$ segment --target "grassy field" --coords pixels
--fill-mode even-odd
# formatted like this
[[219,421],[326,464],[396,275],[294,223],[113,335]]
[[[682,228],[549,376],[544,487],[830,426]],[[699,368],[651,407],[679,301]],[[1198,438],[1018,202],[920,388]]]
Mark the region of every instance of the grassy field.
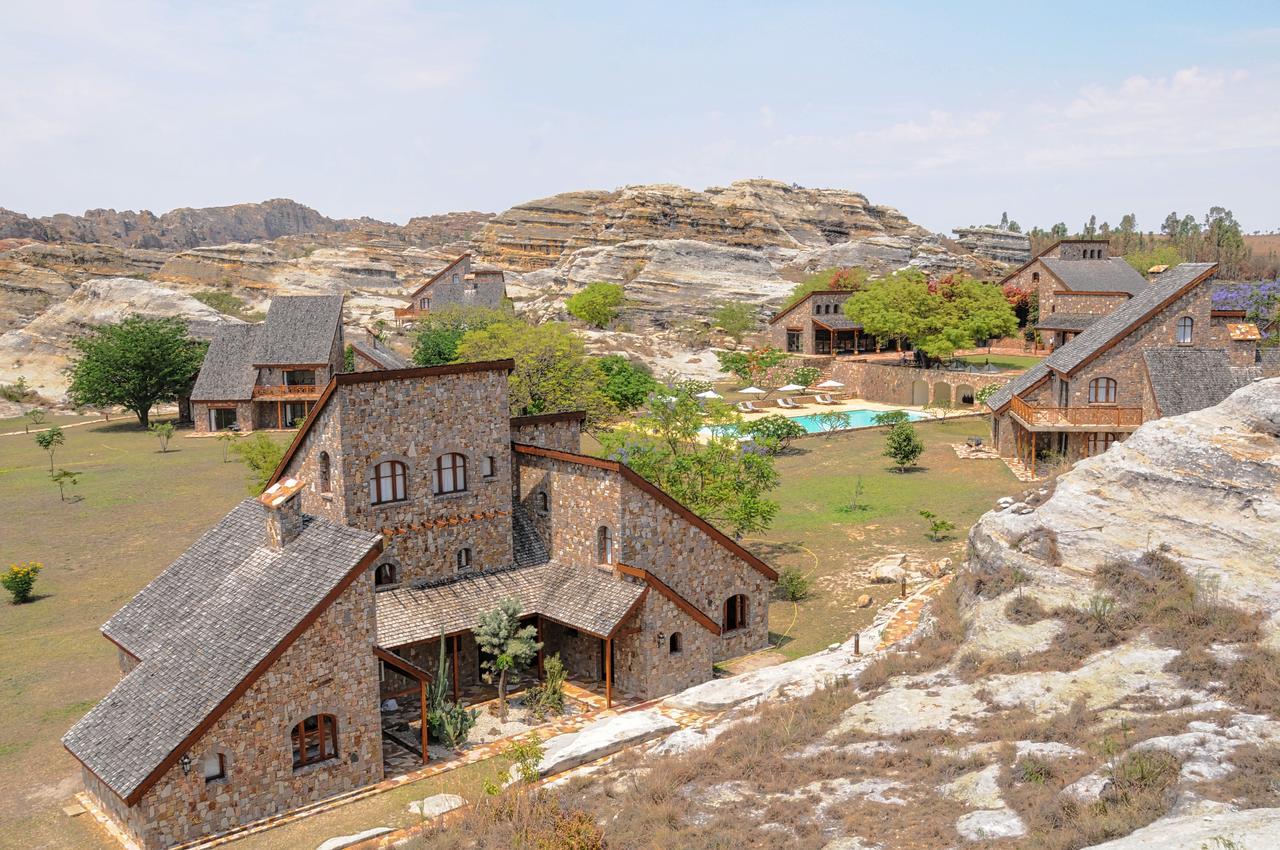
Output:
[[[0,676],[0,847],[101,849],[102,835],[85,816],[69,820],[59,809],[78,788],[78,768],[58,742],[64,731],[118,680],[114,648],[98,633],[98,626],[246,494],[246,470],[237,462],[224,463],[218,441],[178,436],[163,455],[154,436],[140,431],[131,419],[112,420],[68,429],[66,445],[57,451],[55,466],[83,473],[72,502],[63,503],[48,476],[48,459],[29,435],[0,437],[0,566],[33,559],[45,564],[32,605],[14,606],[0,602],[0,639],[7,655]],[[965,528],[999,496],[1019,489],[1005,467],[997,461],[960,461],[948,445],[988,431],[984,419],[965,418],[919,425],[927,449],[915,472],[893,473],[882,453],[882,429],[803,439],[778,461],[783,482],[775,495],[783,507],[772,530],[745,543],[778,567],[795,565],[815,578],[812,596],[797,605],[777,600],[770,608],[770,622],[782,656],[795,657],[844,639],[897,591],[895,586],[870,588],[877,604],[867,609],[854,608],[853,600],[868,589],[860,571],[883,554],[901,551],[932,559],[963,554]],[[448,789],[472,798],[489,766],[421,782],[243,842],[235,847],[313,847],[326,837],[378,824],[405,825],[407,801]],[[937,544],[926,540],[919,509],[930,510],[958,524],[954,538]],[[867,509],[845,512],[861,475]]]
[[1024,355],[994,354],[975,354],[973,355],[963,355],[955,359],[966,362],[981,365],[989,362],[1002,369],[1011,370],[1025,370],[1042,361],[1043,357]]
[[135,419],[114,419],[66,430],[66,443],[55,455],[55,466],[82,473],[79,485],[70,489],[77,501],[62,502],[48,476],[48,458],[29,435],[0,436],[0,568],[21,560],[44,563],[33,603],[17,607],[0,601],[0,642],[6,658],[0,673],[0,803],[0,846],[59,847],[97,846],[90,830],[71,829],[58,807],[77,789],[77,765],[59,744],[62,733],[119,679],[114,650],[97,629],[106,619],[238,501],[246,497],[246,471],[239,462],[223,463],[221,445],[210,439],[176,437],[163,455],[155,436],[139,430]]

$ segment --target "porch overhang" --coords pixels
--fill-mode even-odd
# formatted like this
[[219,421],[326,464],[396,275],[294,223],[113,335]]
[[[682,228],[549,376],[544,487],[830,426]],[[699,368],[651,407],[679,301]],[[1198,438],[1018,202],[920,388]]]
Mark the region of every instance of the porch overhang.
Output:
[[483,572],[445,582],[399,588],[375,594],[378,642],[384,648],[396,648],[474,630],[483,614],[493,609],[502,599],[515,598],[521,604],[521,616],[536,615],[602,639],[610,639],[640,603],[648,587],[599,568],[567,566],[554,561],[534,566]]

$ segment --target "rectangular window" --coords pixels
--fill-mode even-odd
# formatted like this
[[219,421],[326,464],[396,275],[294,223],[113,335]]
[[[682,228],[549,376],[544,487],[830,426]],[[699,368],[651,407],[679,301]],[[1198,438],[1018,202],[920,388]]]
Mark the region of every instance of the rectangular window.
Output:
[[202,760],[202,770],[205,781],[210,782],[226,778],[225,761],[223,753],[208,753]]
[[220,431],[234,427],[237,423],[236,408],[212,408],[210,412],[211,429],[215,431]]
[[494,456],[485,456],[482,463],[482,475],[487,478],[495,477],[496,473],[496,462]]
[[307,405],[303,402],[290,402],[284,404],[283,408],[284,424],[285,427],[297,427],[307,414]]
[[283,373],[284,383],[287,386],[314,386],[316,382],[316,375],[315,370],[288,370]]
[[802,332],[798,330],[786,330],[786,350],[790,353],[801,353],[803,349],[802,342]]

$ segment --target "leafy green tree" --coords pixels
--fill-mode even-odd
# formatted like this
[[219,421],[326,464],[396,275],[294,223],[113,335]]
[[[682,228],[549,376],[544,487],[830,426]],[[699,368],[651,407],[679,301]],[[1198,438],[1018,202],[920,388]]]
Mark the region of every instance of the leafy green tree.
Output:
[[875,425],[896,425],[902,423],[910,422],[910,416],[906,411],[898,410],[891,410],[889,411],[882,411],[873,415],[872,419]]
[[1248,257],[1249,251],[1244,242],[1241,228],[1231,211],[1219,206],[1213,206],[1205,216],[1205,242],[1212,261],[1219,263],[1223,277],[1237,277],[1244,262]]
[[46,419],[46,414],[44,410],[40,408],[32,408],[26,412],[25,416],[28,422],[24,424],[24,432],[29,433],[30,425],[40,425],[44,423]]
[[726,333],[737,342],[741,342],[746,332],[756,326],[757,310],[754,306],[743,302],[726,302],[714,311],[713,318],[715,325]]
[[507,691],[510,674],[518,672],[528,666],[542,646],[536,639],[536,626],[520,626],[519,617],[521,609],[519,601],[514,598],[507,598],[500,601],[497,607],[483,614],[474,631],[474,637],[481,653],[481,664],[485,672],[485,681],[497,683],[500,720],[505,723],[507,718]]
[[230,448],[249,469],[250,477],[249,492],[256,496],[262,493],[284,454],[285,447],[273,440],[264,432],[256,431],[249,437],[238,441]]
[[617,316],[625,297],[623,286],[605,282],[593,282],[567,300],[565,306],[570,314],[592,326],[599,328],[607,327]]
[[622,411],[631,410],[641,406],[646,400],[660,385],[646,366],[632,361],[624,355],[612,354],[599,359],[599,366],[605,377],[602,392]]
[[916,269],[906,269],[869,283],[846,300],[843,307],[845,315],[862,325],[865,332],[881,339],[896,340],[900,351],[902,340],[922,338],[933,325],[935,315],[944,305],[930,293],[925,275]]
[[63,502],[67,501],[66,494],[66,487],[77,485],[81,473],[71,471],[64,469],[59,469],[52,477],[53,482],[58,486],[60,494],[60,498]]
[[349,344],[345,346],[343,356],[343,371],[347,373],[351,373],[356,371],[355,358],[355,351],[353,346]]
[[616,413],[616,406],[604,392],[605,376],[598,359],[587,355],[583,341],[565,324],[552,322],[536,325],[514,321],[495,324],[479,330],[468,331],[459,343],[457,360],[464,362],[509,358],[515,359],[515,367],[509,378],[511,411],[514,416],[580,410],[586,411],[588,426],[593,426]]
[[455,306],[435,310],[418,320],[412,354],[413,363],[420,366],[443,365],[457,360],[459,343],[468,331],[484,329],[500,323],[517,321],[509,311]]
[[788,377],[788,382],[804,387],[812,386],[815,381],[821,376],[821,372],[817,367],[809,366],[801,366],[793,370]]
[[898,472],[904,472],[908,467],[912,466],[924,451],[924,444],[913,426],[909,423],[900,423],[895,425],[887,432],[884,455],[892,459],[898,468]]
[[167,453],[169,442],[176,430],[175,424],[172,421],[152,422],[148,429],[156,436],[160,443],[162,453]]
[[1176,245],[1166,244],[1148,250],[1128,252],[1124,256],[1124,260],[1140,273],[1145,274],[1153,267],[1160,265],[1176,265],[1182,261],[1182,256]]
[[133,412],[143,428],[148,427],[150,411],[155,404],[175,401],[190,393],[207,348],[206,342],[190,338],[182,321],[175,318],[150,318],[132,316],[118,323],[100,327],[72,342],[79,355],[70,368],[71,383],[67,394],[77,406],[119,405]]
[[732,374],[752,384],[764,383],[769,372],[786,361],[787,355],[782,350],[769,346],[747,351],[717,352],[717,359],[722,370]]
[[65,444],[65,435],[60,426],[54,425],[47,429],[36,433],[35,441],[39,447],[47,452],[49,456],[50,474],[54,474],[54,454],[57,449]]
[[817,423],[824,433],[829,437],[836,431],[848,429],[851,425],[851,418],[849,413],[842,411],[825,411],[817,415]]
[[807,434],[805,428],[793,419],[777,414],[770,414],[744,425],[743,430],[771,453],[775,454],[788,448],[793,440]]
[[783,311],[812,292],[833,290],[856,291],[866,282],[869,274],[866,270],[859,267],[836,267],[819,271],[807,277],[795,286],[782,307]]
[[772,455],[745,450],[736,438],[742,427],[742,417],[722,402],[710,400],[705,403],[694,397],[694,386],[670,386],[657,395],[628,428],[605,432],[599,436],[606,456],[627,464],[638,474],[658,486],[702,518],[739,536],[766,529],[776,514],[779,506],[766,496],[779,482]]

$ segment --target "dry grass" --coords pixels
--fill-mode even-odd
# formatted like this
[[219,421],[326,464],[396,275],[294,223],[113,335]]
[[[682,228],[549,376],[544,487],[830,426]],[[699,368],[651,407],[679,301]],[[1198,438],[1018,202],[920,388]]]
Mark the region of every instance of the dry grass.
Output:
[[1004,613],[1009,621],[1019,625],[1031,625],[1049,616],[1039,601],[1033,597],[1021,594],[1016,596],[1006,605]]
[[1198,787],[1198,792],[1208,798],[1233,804],[1240,808],[1280,807],[1280,747],[1266,747],[1250,744],[1239,747],[1231,753],[1229,760],[1236,769],[1226,777],[1215,782],[1203,784]]
[[952,659],[964,641],[965,628],[961,612],[961,604],[964,593],[963,581],[953,581],[936,597],[929,609],[931,619],[928,627],[919,634],[908,648],[884,654],[866,667],[858,677],[858,688],[869,692],[880,689],[897,676],[916,675],[938,669]]

